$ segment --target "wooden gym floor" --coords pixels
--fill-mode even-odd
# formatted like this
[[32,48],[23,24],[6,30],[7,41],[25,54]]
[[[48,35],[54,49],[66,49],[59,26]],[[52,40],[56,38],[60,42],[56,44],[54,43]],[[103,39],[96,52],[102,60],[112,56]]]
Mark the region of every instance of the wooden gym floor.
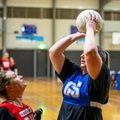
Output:
[[[24,78],[24,79],[27,84],[26,90],[25,90],[23,98],[23,102],[27,104],[33,108],[33,110],[35,110],[39,108],[42,108],[44,112],[43,111],[42,120],[57,120],[57,118],[62,101],[62,83],[57,81],[57,79],[55,78],[35,78],[37,79],[31,78]],[[106,120],[120,120],[120,91],[116,90],[110,90],[109,99],[109,100],[108,104],[103,106],[103,119]]]

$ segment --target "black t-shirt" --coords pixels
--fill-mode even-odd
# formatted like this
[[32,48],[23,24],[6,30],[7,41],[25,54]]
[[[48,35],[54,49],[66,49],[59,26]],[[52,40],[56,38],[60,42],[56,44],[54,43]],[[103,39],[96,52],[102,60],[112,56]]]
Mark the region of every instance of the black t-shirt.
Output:
[[[83,78],[81,79],[88,78],[84,80],[87,81],[87,82],[82,85],[85,86],[85,90],[87,87],[87,91],[84,91],[87,93],[82,93],[81,89],[82,88],[78,88],[80,89],[81,96],[78,98],[71,97],[71,93],[73,92],[75,93],[74,89],[75,85],[74,85],[75,83],[72,84],[72,86],[70,86],[67,92],[69,92],[70,96],[67,96],[68,103],[66,102],[64,102],[65,96],[63,91],[65,90],[64,85],[63,88],[62,92],[63,96],[63,100],[61,108],[59,113],[58,120],[103,120],[102,115],[102,109],[101,109],[97,107],[92,107],[88,105],[89,106],[75,105],[80,99],[83,103],[83,105],[85,100],[87,99],[81,98],[82,94],[87,94],[86,95],[88,99],[89,98],[90,101],[95,102],[102,104],[104,104],[104,103],[107,98],[109,93],[110,81],[110,73],[108,68],[105,64],[104,62],[103,62],[101,70],[99,75],[96,80],[92,80],[92,78],[87,74],[81,77]],[[80,73],[81,74],[82,69],[81,69],[79,65],[78,65],[66,58],[65,57],[65,62],[61,72],[59,76],[57,73],[56,73],[63,83],[64,83],[65,87],[69,85],[72,80],[72,82],[75,81],[70,79],[75,79],[76,81],[76,73]],[[71,100],[72,98],[74,102],[75,101],[72,105]],[[71,88],[74,91],[70,92]],[[86,96],[84,95],[83,95],[83,97]],[[68,84],[65,83],[68,82]],[[70,82],[68,81],[71,80]],[[79,79],[78,77],[77,79]],[[70,99],[71,101],[69,101]],[[86,77],[87,76],[89,77]]]
[[5,107],[1,107],[0,110],[0,120],[17,120],[17,118]]
[[16,69],[17,69],[17,67],[15,63],[10,69],[13,71]]

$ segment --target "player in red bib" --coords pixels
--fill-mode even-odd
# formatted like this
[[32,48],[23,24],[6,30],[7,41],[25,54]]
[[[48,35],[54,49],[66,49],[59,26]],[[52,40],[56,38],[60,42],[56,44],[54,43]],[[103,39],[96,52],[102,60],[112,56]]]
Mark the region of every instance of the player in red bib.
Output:
[[24,76],[19,76],[14,73],[16,72],[10,71],[4,71],[0,73],[0,97],[5,99],[5,100],[0,106],[0,120],[41,120],[42,109],[36,110],[33,114],[33,111],[31,107],[23,103],[22,100],[23,93],[27,85],[24,80],[23,77]]
[[5,70],[9,70],[10,68],[10,64],[9,55],[6,51],[3,55],[3,57],[0,61],[1,69],[1,71]]

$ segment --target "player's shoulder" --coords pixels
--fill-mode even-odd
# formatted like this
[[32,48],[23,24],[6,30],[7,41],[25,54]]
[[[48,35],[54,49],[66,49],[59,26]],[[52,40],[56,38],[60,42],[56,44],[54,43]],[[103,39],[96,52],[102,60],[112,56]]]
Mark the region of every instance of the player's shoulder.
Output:
[[1,106],[3,107],[0,107],[0,113],[3,112],[8,112],[9,110],[5,107]]
[[5,107],[0,107],[0,120],[17,120],[17,118]]
[[10,114],[10,111],[5,107],[0,107],[0,117],[2,114],[2,116]]
[[14,63],[13,68],[17,68],[17,65],[15,64]]

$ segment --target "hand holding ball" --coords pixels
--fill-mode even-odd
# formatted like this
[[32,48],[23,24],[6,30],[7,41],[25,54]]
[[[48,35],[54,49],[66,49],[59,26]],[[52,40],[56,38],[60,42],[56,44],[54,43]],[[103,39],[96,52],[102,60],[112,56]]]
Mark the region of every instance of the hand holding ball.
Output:
[[98,33],[101,29],[102,27],[102,19],[99,13],[93,10],[86,10],[82,12],[78,15],[78,16],[76,20],[76,25],[79,31],[83,33],[86,33],[86,22],[84,17],[86,16],[86,18],[89,18],[89,13],[93,14],[92,13],[94,12],[95,17],[98,16],[98,19],[96,23],[96,28],[98,31]]

